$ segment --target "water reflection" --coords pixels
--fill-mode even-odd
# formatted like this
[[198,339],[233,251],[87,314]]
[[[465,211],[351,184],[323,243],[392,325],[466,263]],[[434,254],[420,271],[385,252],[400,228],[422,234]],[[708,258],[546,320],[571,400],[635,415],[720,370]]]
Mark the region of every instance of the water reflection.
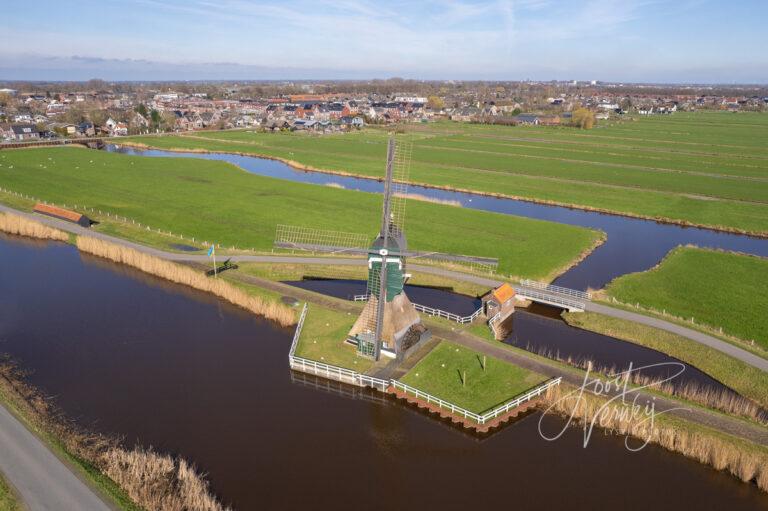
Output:
[[[667,508],[742,509],[768,506],[768,496],[728,475],[651,445],[635,455],[626,451],[621,437],[595,435],[587,449],[582,449],[580,431],[572,428],[559,442],[545,442],[538,436],[536,414],[481,442],[437,425],[431,417],[360,394],[361,399],[339,399],[339,395],[292,383],[286,359],[292,332],[212,297],[171,284],[152,285],[112,263],[95,264],[68,245],[53,243],[29,245],[0,235],[0,347],[32,371],[30,381],[51,395],[69,416],[100,431],[122,435],[130,445],[135,442],[190,459],[209,476],[218,495],[237,509],[333,509],[361,504],[376,509],[451,509],[471,501],[480,506],[509,507],[511,494],[515,506],[525,509]],[[547,417],[551,429],[562,427],[562,418]]]

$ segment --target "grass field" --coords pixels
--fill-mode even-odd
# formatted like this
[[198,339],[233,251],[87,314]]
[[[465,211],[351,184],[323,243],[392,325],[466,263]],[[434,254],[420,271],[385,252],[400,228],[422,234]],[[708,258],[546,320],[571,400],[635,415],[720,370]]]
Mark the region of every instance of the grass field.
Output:
[[622,276],[610,283],[605,290],[609,295],[624,303],[635,304],[687,319],[693,318],[696,323],[718,329],[722,327],[723,333],[748,341],[752,340],[764,349],[768,349],[768,271],[768,259],[752,256],[687,247],[679,247],[671,252],[656,268],[645,272]]
[[[228,246],[270,251],[275,233],[275,226],[280,223],[364,233],[373,237],[378,228],[381,205],[381,195],[299,183],[253,175],[226,163],[191,159],[147,158],[72,148],[41,148],[3,152],[0,156],[0,186],[58,203],[85,205],[125,216],[147,225]],[[590,249],[601,236],[598,232],[559,224],[416,201],[407,201],[407,229],[410,246],[416,249],[496,257],[500,258],[500,271],[510,275],[544,279],[550,278],[566,267],[583,252]]]
[[[401,380],[406,384],[467,409],[475,413],[482,413],[518,395],[544,381],[545,377],[494,358],[487,357],[485,371],[483,367],[483,355],[448,341],[443,341],[415,365]],[[466,386],[461,382],[466,373]]]
[[307,314],[301,336],[295,354],[300,357],[346,368],[363,373],[372,366],[372,360],[356,355],[356,347],[343,343],[357,316],[331,310],[315,305],[310,305]]
[[21,506],[13,492],[1,475],[0,476],[0,511],[17,511],[21,509]]
[[[768,234],[768,119],[768,115],[700,112],[613,122],[588,131],[548,127],[507,127],[444,122],[412,127],[414,144],[411,178],[413,182],[526,198],[736,230]],[[281,158],[311,167],[377,177],[382,176],[387,134],[382,129],[369,129],[359,132],[324,136],[246,131],[204,132],[181,136],[137,137],[133,141],[155,147],[237,152]]]

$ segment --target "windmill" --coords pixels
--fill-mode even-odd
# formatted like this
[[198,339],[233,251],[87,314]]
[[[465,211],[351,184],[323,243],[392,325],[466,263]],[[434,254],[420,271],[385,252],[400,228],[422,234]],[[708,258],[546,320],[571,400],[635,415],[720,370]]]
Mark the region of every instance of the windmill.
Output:
[[278,248],[342,254],[366,255],[368,262],[368,275],[365,307],[350,331],[347,340],[356,345],[359,354],[378,360],[382,353],[392,357],[403,356],[410,348],[428,337],[429,333],[421,323],[418,313],[403,290],[408,276],[405,270],[406,258],[432,261],[469,266],[489,270],[495,269],[498,263],[497,259],[432,252],[408,251],[404,225],[408,175],[412,148],[410,143],[396,143],[394,137],[390,137],[387,148],[386,173],[380,230],[372,244],[365,235],[321,230],[295,226],[278,225],[274,245]]

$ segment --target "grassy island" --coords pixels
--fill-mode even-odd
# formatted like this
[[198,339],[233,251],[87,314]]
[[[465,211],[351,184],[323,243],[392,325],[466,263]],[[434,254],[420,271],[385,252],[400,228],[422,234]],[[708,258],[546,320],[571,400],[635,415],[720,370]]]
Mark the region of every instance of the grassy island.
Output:
[[443,341],[415,365],[400,381],[406,384],[467,409],[475,413],[483,413],[509,400],[546,380],[543,376],[494,358],[488,357],[464,347],[447,341]]
[[654,269],[617,278],[606,287],[607,293],[619,301],[651,309],[689,320],[694,317],[694,323],[716,329],[722,328],[724,334],[753,342],[768,350],[768,278],[768,259],[749,255],[687,247],[676,248]]

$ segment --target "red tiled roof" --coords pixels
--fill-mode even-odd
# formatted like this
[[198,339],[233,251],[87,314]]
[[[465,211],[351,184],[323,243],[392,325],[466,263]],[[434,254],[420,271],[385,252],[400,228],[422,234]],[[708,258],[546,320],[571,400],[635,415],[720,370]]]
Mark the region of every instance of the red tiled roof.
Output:
[[34,211],[54,216],[73,222],[78,222],[82,218],[82,214],[46,204],[39,203],[34,207]]
[[493,297],[497,300],[499,304],[503,304],[507,301],[515,296],[515,292],[513,288],[508,284],[504,283],[493,291]]

